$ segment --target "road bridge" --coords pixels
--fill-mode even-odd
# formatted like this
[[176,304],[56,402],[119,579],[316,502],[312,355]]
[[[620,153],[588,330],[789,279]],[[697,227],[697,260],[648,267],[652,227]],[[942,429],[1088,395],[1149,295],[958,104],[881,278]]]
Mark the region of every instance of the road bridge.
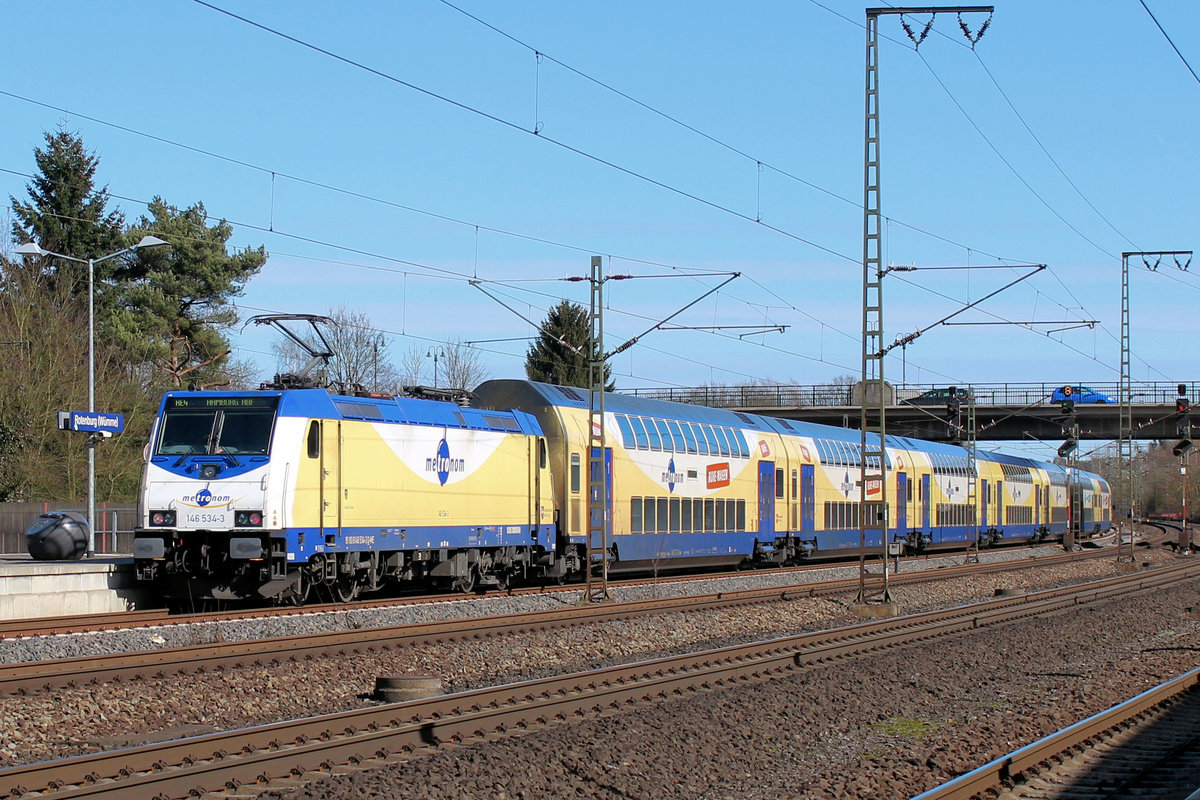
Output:
[[[969,402],[974,401],[977,440],[1027,440],[1050,441],[1063,438],[1072,422],[1059,403],[1050,400],[1062,384],[1003,384],[963,386],[971,399],[961,403],[961,417],[951,414],[944,404],[930,405],[918,404],[923,393],[946,385],[889,387],[891,402],[886,409],[888,435],[913,437],[934,441],[959,441]],[[857,429],[861,417],[856,385],[825,385],[813,386],[782,386],[706,387],[675,389],[639,389],[625,392],[639,396],[699,404],[789,419]],[[1132,437],[1141,440],[1166,440],[1178,438],[1179,417],[1175,406],[1179,383],[1146,382],[1134,384],[1131,391]],[[1074,416],[1082,440],[1116,440],[1120,432],[1120,405],[1116,403],[1075,403]],[[1115,400],[1120,396],[1116,383],[1071,384],[1086,386]],[[1200,397],[1200,383],[1184,383],[1188,398]],[[877,422],[876,409],[869,409],[869,420]]]

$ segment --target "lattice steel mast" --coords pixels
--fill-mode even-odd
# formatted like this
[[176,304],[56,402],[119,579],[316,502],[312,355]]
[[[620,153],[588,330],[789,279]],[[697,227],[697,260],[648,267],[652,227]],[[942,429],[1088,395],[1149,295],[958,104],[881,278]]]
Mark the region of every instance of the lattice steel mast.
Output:
[[[886,443],[886,409],[888,398],[884,380],[883,309],[882,223],[880,181],[879,76],[878,18],[883,15],[901,15],[902,26],[917,47],[932,28],[934,14],[939,12],[992,14],[992,6],[963,7],[866,8],[866,81],[864,159],[862,345],[860,400],[861,459],[859,481],[860,579],[858,603],[891,603],[887,555],[888,502]],[[870,577],[879,579],[868,586],[866,556],[869,531],[878,531],[882,550],[882,572]],[[930,20],[918,38],[903,20],[903,14],[930,14]],[[989,24],[984,23],[977,33],[972,33],[959,16],[960,26],[974,46]]]
[[[1164,257],[1171,257],[1180,269],[1186,270],[1192,258],[1192,251],[1140,251],[1122,253],[1121,312],[1120,397],[1118,453],[1121,471],[1121,506],[1113,509],[1115,520],[1119,520],[1117,550],[1118,561],[1134,561],[1133,527],[1137,518],[1137,508],[1133,472],[1133,450],[1130,336],[1130,307],[1128,262],[1131,257],[1140,257],[1148,268],[1154,271]],[[1126,523],[1129,527],[1128,550],[1124,545],[1123,530]],[[1179,263],[1185,256],[1187,263]],[[1153,267],[1149,259],[1155,259]]]

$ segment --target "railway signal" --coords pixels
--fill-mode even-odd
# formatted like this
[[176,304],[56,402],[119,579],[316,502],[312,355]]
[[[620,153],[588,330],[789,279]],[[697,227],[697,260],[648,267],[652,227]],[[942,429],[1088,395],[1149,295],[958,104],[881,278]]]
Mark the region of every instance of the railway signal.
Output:
[[1191,423],[1190,422],[1190,403],[1189,399],[1186,395],[1187,385],[1182,383],[1177,386],[1176,412],[1177,416],[1178,432],[1186,438],[1190,438]]
[[1173,454],[1178,457],[1182,457],[1189,452],[1193,445],[1191,438],[1186,438],[1179,441],[1173,448]]
[[1066,458],[1078,447],[1078,440],[1072,437],[1067,439],[1058,449],[1057,453],[1060,458]]
[[1061,406],[1062,413],[1067,416],[1073,416],[1075,412],[1075,402],[1073,398],[1068,397],[1062,401]]

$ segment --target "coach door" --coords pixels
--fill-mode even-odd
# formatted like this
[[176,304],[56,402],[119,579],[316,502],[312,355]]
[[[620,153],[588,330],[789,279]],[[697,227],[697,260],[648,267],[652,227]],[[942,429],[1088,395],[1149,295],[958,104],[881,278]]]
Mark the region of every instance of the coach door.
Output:
[[341,420],[323,420],[321,424],[322,432],[320,489],[320,515],[322,534],[326,536],[339,534],[342,522],[341,481]]
[[989,523],[989,507],[990,503],[989,488],[989,481],[982,478],[980,492],[982,501],[978,504],[980,511],[980,515],[979,526],[985,529]]
[[925,473],[921,478],[922,530],[927,532],[931,531],[930,516],[931,493],[930,489],[931,485],[931,476]]
[[761,538],[774,538],[775,532],[775,466],[773,462],[759,461],[758,497],[759,501],[759,533]]
[[906,473],[901,472],[897,473],[896,502],[897,513],[896,530],[901,533],[905,533],[908,526],[907,520],[908,504],[907,488],[908,484]]
[[996,509],[995,520],[992,526],[999,527],[1003,527],[1004,523],[1004,504],[1003,481],[996,481]]
[[815,497],[814,498],[815,472],[814,465],[806,464],[801,466],[801,533],[812,534],[815,528],[814,519]]
[[[602,552],[605,537],[611,544],[613,540],[612,520],[613,496],[613,475],[612,462],[613,452],[611,448],[606,448],[604,452],[604,478],[607,497],[607,506],[602,510],[603,520],[595,517],[590,518],[588,528],[591,538],[591,547],[598,552]],[[588,492],[592,495],[593,509],[599,504],[599,476],[591,472],[589,478]],[[598,448],[591,448],[593,456],[598,455]],[[589,465],[589,470],[595,469]]]

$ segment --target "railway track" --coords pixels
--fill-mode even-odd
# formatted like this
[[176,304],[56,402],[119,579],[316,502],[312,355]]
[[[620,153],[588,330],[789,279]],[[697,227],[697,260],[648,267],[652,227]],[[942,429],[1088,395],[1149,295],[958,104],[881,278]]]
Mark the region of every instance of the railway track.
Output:
[[[332,603],[290,607],[247,608],[195,613],[174,613],[164,608],[75,616],[29,618],[0,621],[0,639],[30,636],[55,635],[159,626],[207,623],[314,614],[383,609],[407,605],[458,601],[486,596],[455,593],[374,599],[349,603]],[[1111,553],[1102,549],[1035,557],[992,565],[999,569],[1021,569],[1033,566],[1052,566],[1072,560],[1111,557]],[[561,586],[523,587],[507,593],[516,596],[532,594],[579,593],[583,584],[570,584]],[[668,579],[658,579],[659,583],[683,583],[716,579],[733,575],[744,576],[743,572],[681,576],[673,576]],[[843,565],[821,564],[771,570],[760,570],[757,574],[767,575],[809,572]],[[890,578],[901,585],[910,580],[921,581],[921,573],[896,572]],[[646,585],[646,578],[609,581],[613,587]],[[942,578],[955,568],[935,570]]]
[[1043,800],[1056,797],[1106,798],[1112,800],[1187,797],[1200,789],[1200,667],[1098,714],[1026,746],[921,795],[913,800],[968,800],[982,796],[1002,800]]
[[1188,563],[1089,583],[955,608],[550,678],[280,723],[0,770],[0,799],[38,792],[39,797],[69,798],[186,797],[252,783],[261,788],[268,783],[382,765],[440,745],[508,735],[746,681],[770,679],[813,665],[841,661],[888,649],[922,643],[1085,605],[1162,589],[1200,576],[1200,563]]
[[[366,628],[235,642],[221,642],[183,647],[0,665],[0,694],[28,693],[61,687],[195,673],[215,669],[234,669],[249,665],[304,661],[329,655],[379,652],[399,647],[469,638],[477,638],[673,612],[723,608],[851,593],[858,589],[858,578],[610,604],[567,605],[555,610],[430,622],[413,625]],[[962,565],[895,575],[893,585],[909,585],[1061,564],[1080,557],[1111,557],[1111,553],[1097,551],[1087,554],[1068,554],[990,564]]]

